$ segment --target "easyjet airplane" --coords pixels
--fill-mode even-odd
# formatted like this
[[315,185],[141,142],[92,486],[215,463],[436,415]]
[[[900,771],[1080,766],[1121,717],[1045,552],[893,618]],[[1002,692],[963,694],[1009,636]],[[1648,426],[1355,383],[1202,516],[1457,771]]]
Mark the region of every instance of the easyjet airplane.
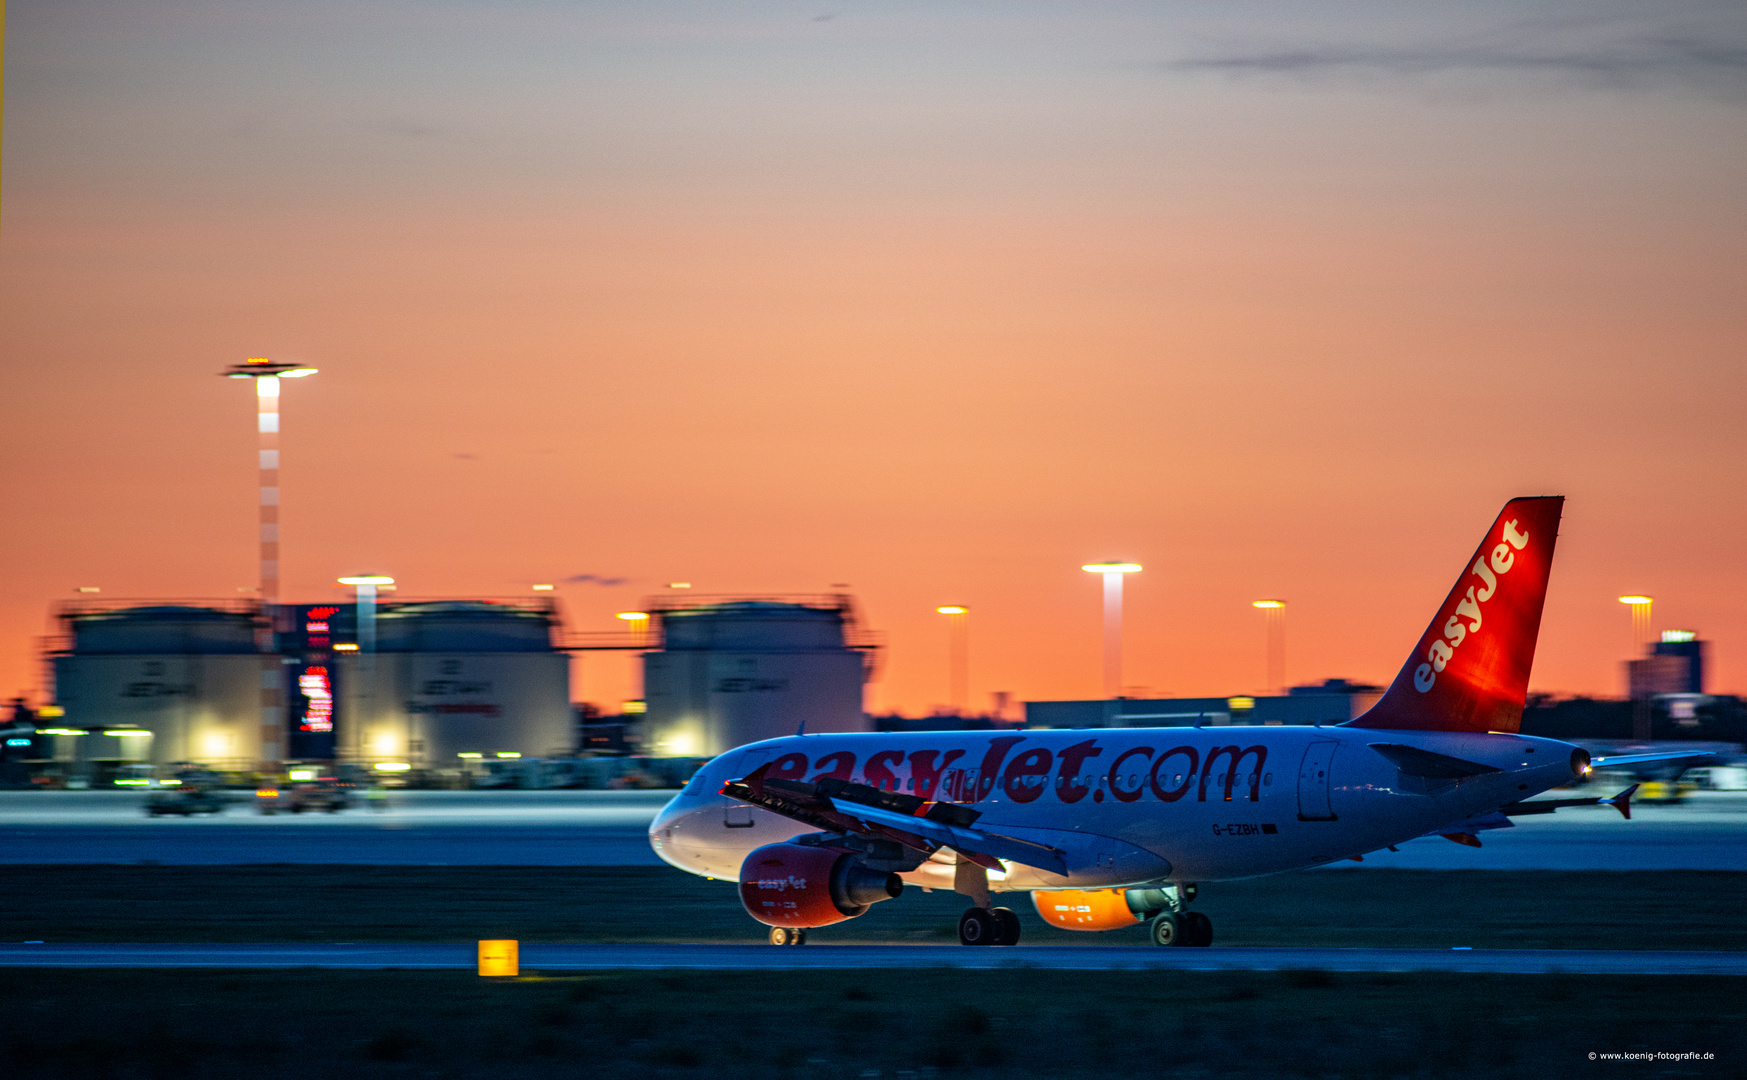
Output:
[[1610,798],[1526,800],[1583,776],[1592,767],[1682,757],[1665,754],[1596,759],[1569,743],[1518,735],[1563,499],[1512,499],[1497,518],[1384,696],[1361,717],[1342,725],[804,735],[756,743],[725,753],[703,767],[650,825],[651,844],[664,861],[695,874],[738,881],[743,905],[777,944],[803,944],[807,928],[844,922],[901,893],[904,883],[959,891],[973,902],[958,924],[963,944],[1016,944],[1021,932],[1016,913],[991,901],[995,894],[1025,891],[1046,923],[1092,932],[1144,924],[1157,945],[1209,945],[1214,932],[1206,916],[1189,908],[1199,884],[1313,867],[1432,835],[1479,847],[1478,832],[1510,826],[1512,817],[1581,805],[1611,805],[1629,817],[1630,788]]

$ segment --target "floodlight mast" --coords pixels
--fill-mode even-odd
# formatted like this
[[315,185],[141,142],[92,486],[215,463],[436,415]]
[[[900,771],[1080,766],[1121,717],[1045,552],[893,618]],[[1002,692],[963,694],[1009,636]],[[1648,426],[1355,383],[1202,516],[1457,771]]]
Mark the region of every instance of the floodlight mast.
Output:
[[1106,699],[1114,699],[1121,696],[1122,682],[1122,648],[1121,643],[1123,579],[1125,575],[1141,571],[1142,567],[1137,563],[1122,561],[1106,561],[1083,565],[1082,571],[1102,575],[1104,590],[1104,687]]
[[257,651],[261,657],[260,728],[262,769],[276,772],[284,754],[284,703],[282,666],[273,648],[273,628],[279,597],[280,571],[279,544],[279,398],[281,378],[299,378],[316,373],[316,369],[302,365],[277,363],[264,358],[253,358],[220,372],[227,378],[254,380],[257,402],[259,493],[259,594],[263,621],[257,629]]

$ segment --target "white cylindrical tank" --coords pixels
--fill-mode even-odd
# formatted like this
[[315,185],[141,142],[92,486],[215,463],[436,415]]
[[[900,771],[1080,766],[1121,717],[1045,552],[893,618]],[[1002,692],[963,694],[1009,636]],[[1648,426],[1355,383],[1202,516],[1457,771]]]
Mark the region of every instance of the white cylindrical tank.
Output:
[[656,610],[661,647],[644,655],[645,747],[657,755],[710,757],[747,742],[794,734],[804,721],[808,732],[846,732],[871,730],[863,708],[863,688],[870,675],[873,645],[859,630],[847,596],[808,601],[731,599]]

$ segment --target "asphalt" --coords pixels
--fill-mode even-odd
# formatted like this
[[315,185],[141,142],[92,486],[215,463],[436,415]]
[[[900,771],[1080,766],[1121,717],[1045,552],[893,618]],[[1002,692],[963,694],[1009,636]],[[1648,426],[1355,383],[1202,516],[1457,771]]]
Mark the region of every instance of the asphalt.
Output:
[[[974,948],[946,945],[814,945],[798,947],[731,945],[586,945],[528,944],[519,949],[523,972],[680,969],[709,970],[762,970],[905,968],[1222,971],[1321,970],[1335,972],[1443,971],[1475,973],[1677,975],[1747,975],[1747,953],[1626,951],[1247,948],[1196,949],[1119,946],[1033,946]],[[293,968],[474,970],[477,963],[476,946],[464,944],[80,944],[0,944],[0,967],[289,969]]]
[[[340,814],[262,816],[254,812],[247,791],[224,814],[195,818],[146,818],[140,791],[0,792],[0,864],[104,863],[221,864],[294,863],[397,865],[659,865],[644,835],[648,824],[672,791],[421,791],[394,793],[385,811],[350,810]],[[1606,807],[1578,808],[1519,820],[1515,828],[1482,832],[1480,850],[1428,837],[1333,866],[1337,871],[1370,868],[1524,870],[1747,870],[1747,792],[1702,792],[1675,806],[1636,804],[1629,822]]]

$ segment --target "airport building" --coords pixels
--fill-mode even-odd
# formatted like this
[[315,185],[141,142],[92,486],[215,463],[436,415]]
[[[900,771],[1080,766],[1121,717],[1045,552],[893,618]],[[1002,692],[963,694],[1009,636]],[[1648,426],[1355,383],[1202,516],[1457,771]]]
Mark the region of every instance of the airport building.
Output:
[[1225,698],[1117,699],[1026,702],[1026,727],[1036,728],[1149,727],[1252,725],[1306,725],[1347,723],[1368,709],[1382,696],[1382,687],[1351,683],[1343,679],[1331,679],[1322,683],[1293,687],[1281,696],[1236,696]]
[[[72,770],[98,774],[126,763],[197,763],[228,771],[250,771],[261,761],[263,683],[276,684],[291,760],[351,761],[409,771],[450,769],[472,758],[567,753],[575,746],[568,663],[554,600],[392,600],[375,606],[369,627],[359,627],[356,604],[282,605],[271,622],[253,602],[120,603],[81,601],[60,606],[48,651],[59,715],[53,722],[53,757]],[[264,671],[259,641],[269,641],[280,671]]]
[[651,601],[650,650],[644,653],[644,751],[663,756],[710,757],[747,742],[795,734],[804,721],[808,733],[872,731],[864,709],[863,687],[875,674],[879,643],[862,625],[850,596],[840,594],[815,597],[704,597]]

